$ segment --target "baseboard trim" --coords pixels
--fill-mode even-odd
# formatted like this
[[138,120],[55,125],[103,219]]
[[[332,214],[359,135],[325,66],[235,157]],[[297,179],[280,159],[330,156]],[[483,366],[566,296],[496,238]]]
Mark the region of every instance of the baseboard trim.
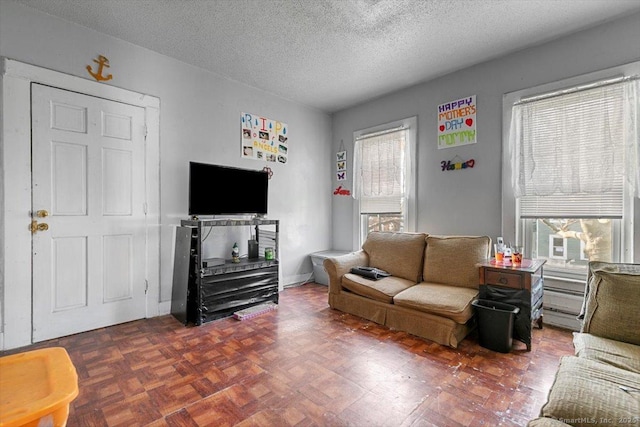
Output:
[[167,301],[163,302],[160,302],[158,306],[158,314],[159,316],[166,315],[171,313],[171,301]]
[[574,331],[579,331],[581,327],[581,322],[576,318],[577,314],[572,314],[560,312],[545,308],[543,320],[544,324],[555,326]]
[[305,273],[307,274],[302,274],[289,276],[285,277],[283,281],[283,288],[298,286],[312,281],[313,273]]

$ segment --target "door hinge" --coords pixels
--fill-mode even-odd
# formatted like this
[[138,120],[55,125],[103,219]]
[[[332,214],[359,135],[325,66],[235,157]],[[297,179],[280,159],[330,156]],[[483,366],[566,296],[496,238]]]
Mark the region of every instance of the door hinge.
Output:
[[144,125],[144,139],[146,142],[148,133],[148,129],[147,125]]
[[145,294],[147,294],[149,286],[148,280],[146,278],[145,280]]
[[148,205],[145,201],[143,204],[143,211],[146,216],[148,212]]

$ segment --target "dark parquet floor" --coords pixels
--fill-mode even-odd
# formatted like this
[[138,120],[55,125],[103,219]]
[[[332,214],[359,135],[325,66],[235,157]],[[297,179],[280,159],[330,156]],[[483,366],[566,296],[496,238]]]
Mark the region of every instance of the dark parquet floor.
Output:
[[327,304],[327,287],[315,283],[283,290],[278,309],[247,320],[223,319],[197,327],[186,327],[170,316],[141,320],[49,341],[5,353],[55,346],[66,348],[78,372],[80,394],[71,404],[68,426],[453,426],[522,426],[536,416],[545,400],[561,356],[573,353],[571,332],[547,326],[534,330],[532,352],[526,352],[524,344],[514,342],[514,350],[508,354],[495,353],[479,346],[475,333],[466,338],[457,349],[452,349],[330,309]]

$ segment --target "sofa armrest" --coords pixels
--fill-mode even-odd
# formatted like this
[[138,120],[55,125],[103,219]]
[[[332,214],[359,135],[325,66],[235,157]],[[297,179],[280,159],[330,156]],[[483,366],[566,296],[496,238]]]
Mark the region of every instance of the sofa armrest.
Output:
[[367,253],[361,250],[336,257],[327,258],[323,261],[323,265],[327,273],[329,281],[329,293],[339,293],[341,289],[341,282],[343,275],[349,272],[352,267],[361,266],[368,266],[369,261]]

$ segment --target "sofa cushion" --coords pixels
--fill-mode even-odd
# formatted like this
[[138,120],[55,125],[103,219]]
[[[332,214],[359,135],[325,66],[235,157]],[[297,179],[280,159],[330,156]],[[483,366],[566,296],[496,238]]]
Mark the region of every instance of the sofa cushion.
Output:
[[561,420],[571,420],[566,422],[575,426],[589,426],[594,424],[594,420],[610,419],[616,422],[621,419],[636,419],[640,413],[640,400],[637,392],[625,392],[620,386],[636,389],[640,389],[640,374],[634,373],[588,359],[571,356],[566,356],[562,358],[546,403],[542,407],[540,416],[555,418]]
[[490,255],[491,238],[485,236],[427,236],[426,243],[423,276],[425,282],[446,284],[478,289],[479,285],[479,270],[477,264],[487,260]]
[[640,345],[640,310],[638,310],[638,301],[640,301],[640,264],[634,270],[628,269],[617,272],[606,269],[596,269],[591,271],[591,276],[589,280],[589,289],[585,305],[585,313],[581,332],[589,333],[593,335],[633,344]]
[[394,276],[412,281],[414,284],[421,281],[422,267],[426,234],[422,233],[401,233],[379,232],[370,232],[362,247],[365,252],[369,255],[369,266],[378,268],[388,272]]
[[640,346],[595,336],[595,335],[583,333],[574,333],[574,344],[576,356],[605,363],[616,367],[640,374]]
[[587,296],[589,294],[590,284],[593,279],[594,281],[593,273],[596,271],[605,271],[613,273],[626,273],[637,274],[640,270],[640,264],[613,263],[600,261],[591,261],[588,265],[588,273],[583,302],[578,319],[583,320],[585,316]]
[[377,280],[368,279],[352,273],[346,273],[342,279],[342,286],[352,292],[362,296],[386,303],[392,303],[395,295],[416,284],[411,281],[397,277],[392,276]]
[[551,418],[541,417],[530,421],[527,425],[527,427],[565,427],[570,425],[558,420]]
[[393,298],[394,304],[424,312],[439,315],[450,319],[460,324],[466,323],[473,315],[472,301],[477,298],[479,290],[468,288],[423,282],[400,292]]

